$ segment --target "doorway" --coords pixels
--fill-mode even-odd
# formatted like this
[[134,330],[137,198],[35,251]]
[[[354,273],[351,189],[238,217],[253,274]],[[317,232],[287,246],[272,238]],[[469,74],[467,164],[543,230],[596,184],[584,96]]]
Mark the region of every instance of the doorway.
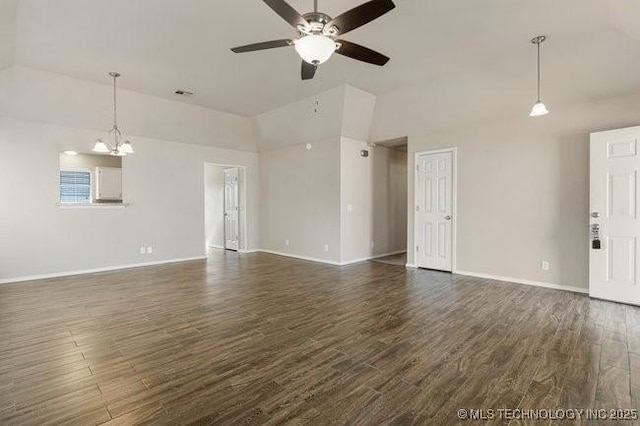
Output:
[[213,250],[224,250],[241,252],[246,250],[246,211],[245,170],[243,166],[206,163],[204,175],[205,238],[207,253]]
[[404,137],[395,139],[383,141],[370,145],[371,156],[372,196],[371,240],[373,261],[398,266],[405,266],[407,262],[407,256],[406,249],[407,245],[408,171],[408,138]]
[[455,148],[415,153],[415,227],[414,231],[415,245],[414,259],[417,267],[450,272],[454,271],[456,247],[456,168],[457,153]]

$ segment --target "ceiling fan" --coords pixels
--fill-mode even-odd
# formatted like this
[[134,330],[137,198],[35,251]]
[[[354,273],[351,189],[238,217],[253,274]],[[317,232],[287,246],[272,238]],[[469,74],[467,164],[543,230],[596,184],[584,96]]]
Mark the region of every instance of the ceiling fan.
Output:
[[284,0],[263,0],[269,7],[298,31],[301,37],[295,39],[283,39],[263,42],[232,48],[233,53],[241,53],[283,47],[293,46],[303,60],[301,74],[302,80],[308,80],[313,78],[319,65],[327,61],[334,52],[361,61],[380,66],[384,65],[391,59],[382,54],[360,45],[337,38],[376,19],[395,8],[393,0],[371,0],[334,18],[318,11],[318,0],[314,0],[314,11],[301,15]]

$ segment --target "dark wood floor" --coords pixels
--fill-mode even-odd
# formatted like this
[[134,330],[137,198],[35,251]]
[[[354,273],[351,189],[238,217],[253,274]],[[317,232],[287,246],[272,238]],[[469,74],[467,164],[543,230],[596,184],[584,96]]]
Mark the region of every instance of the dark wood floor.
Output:
[[640,309],[591,299],[583,295],[368,262],[340,268],[263,254],[241,255],[219,252],[211,260],[0,286],[0,423],[5,424],[255,424],[456,424],[459,408],[640,408]]

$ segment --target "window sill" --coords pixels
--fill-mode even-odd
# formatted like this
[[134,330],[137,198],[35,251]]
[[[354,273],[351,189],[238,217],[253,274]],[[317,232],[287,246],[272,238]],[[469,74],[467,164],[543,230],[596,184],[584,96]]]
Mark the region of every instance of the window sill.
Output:
[[130,203],[110,203],[98,204],[100,203],[92,204],[66,204],[58,203],[57,206],[62,209],[121,209],[126,208]]

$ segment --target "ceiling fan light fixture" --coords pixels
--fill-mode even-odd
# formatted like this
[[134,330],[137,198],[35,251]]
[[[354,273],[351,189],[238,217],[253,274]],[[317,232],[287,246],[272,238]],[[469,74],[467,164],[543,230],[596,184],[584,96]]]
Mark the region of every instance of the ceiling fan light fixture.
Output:
[[531,117],[535,117],[547,115],[549,112],[544,103],[539,101],[532,107],[530,114]]
[[336,50],[337,46],[334,40],[323,35],[314,34],[310,35],[307,35],[299,39],[294,42],[296,51],[303,60],[308,63],[316,66],[325,62],[329,59]]

